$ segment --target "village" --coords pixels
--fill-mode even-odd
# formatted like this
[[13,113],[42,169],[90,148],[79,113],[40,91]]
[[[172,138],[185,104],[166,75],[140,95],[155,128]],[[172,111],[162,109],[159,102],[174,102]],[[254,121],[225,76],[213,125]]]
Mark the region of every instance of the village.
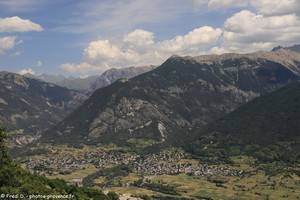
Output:
[[188,160],[189,156],[181,152],[163,152],[159,154],[155,154],[148,156],[144,159],[138,158],[134,163],[134,168],[135,172],[139,174],[150,175],[167,175],[186,174],[196,176],[209,176],[213,175],[224,176],[241,176],[245,173],[243,170],[237,169],[227,166],[220,166],[210,165],[203,163],[199,163],[198,161],[189,159]]
[[108,151],[99,150],[88,152],[79,155],[65,154],[55,154],[41,158],[29,158],[25,163],[27,169],[36,174],[48,176],[63,175],[71,174],[73,172],[77,170],[84,170],[88,165],[92,165],[99,170],[106,169],[122,165],[130,166],[131,172],[142,175],[167,175],[186,174],[194,176],[210,176],[214,175],[221,176],[243,176],[245,172],[239,169],[227,166],[214,165],[210,165],[191,159],[189,155],[178,149],[169,149],[161,152],[157,154],[153,154],[142,156],[132,152],[112,151],[106,152]]

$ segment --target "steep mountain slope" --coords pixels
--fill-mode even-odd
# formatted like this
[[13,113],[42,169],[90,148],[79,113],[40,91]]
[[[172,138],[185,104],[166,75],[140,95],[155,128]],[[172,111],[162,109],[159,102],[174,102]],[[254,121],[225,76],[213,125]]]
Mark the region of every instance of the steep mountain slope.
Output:
[[86,102],[53,129],[46,132],[44,139],[48,141],[52,140],[56,142],[108,142],[125,141],[131,138],[143,138],[154,139],[160,142],[181,142],[189,130],[196,127],[200,128],[234,110],[239,106],[260,95],[273,90],[299,78],[300,66],[300,55],[291,51],[282,50],[274,52],[263,52],[243,55],[233,54],[227,54],[219,56],[181,57],[173,56],[156,69],[129,80],[121,80],[105,88],[97,90]]
[[64,118],[67,114],[77,107],[86,97],[78,92],[66,89],[55,85],[24,77],[24,76],[6,72],[0,72],[0,123],[6,126],[11,131],[13,130],[19,133],[36,134],[53,125]]
[[221,119],[209,125],[203,130],[196,131],[198,138],[197,142],[188,145],[194,153],[204,156],[234,155],[240,152],[250,154],[265,160],[283,160],[296,161],[300,162],[300,82],[296,82],[269,94],[264,95],[242,106],[233,112]]
[[123,78],[127,78],[129,79],[136,76],[149,71],[153,70],[156,67],[154,66],[146,66],[142,67],[133,67],[117,69],[114,68],[106,71],[97,78],[91,85],[90,89],[91,91],[95,91],[97,89],[105,87],[113,83],[119,79]]

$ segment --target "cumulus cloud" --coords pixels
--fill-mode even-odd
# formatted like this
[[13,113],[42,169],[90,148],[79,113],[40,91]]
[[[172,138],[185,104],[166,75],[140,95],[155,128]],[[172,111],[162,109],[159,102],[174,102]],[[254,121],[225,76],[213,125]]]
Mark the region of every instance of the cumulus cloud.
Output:
[[[89,64],[90,63],[83,62],[78,64],[72,63],[66,63],[61,65],[60,68],[67,72],[72,73],[81,73],[85,74],[86,72],[93,71],[97,71],[99,70],[97,66]],[[104,68],[103,71],[105,70]]]
[[300,14],[300,11],[299,0],[251,0],[251,4],[257,9],[258,13],[266,15],[282,15],[295,13],[296,14]]
[[[300,15],[300,11],[299,0],[206,0],[206,1],[207,6],[212,9],[216,9],[233,8],[241,7],[245,8],[249,6],[252,6],[257,12],[258,13],[266,16],[270,16],[292,14],[296,14]],[[204,0],[199,0],[199,4],[200,2],[202,5],[205,0]]]
[[83,62],[79,64],[64,64],[60,67],[65,71],[75,73],[75,72],[84,73],[91,71],[97,71],[102,72],[112,67],[117,68],[129,66],[147,65],[152,64],[159,64],[173,54],[184,55],[196,55],[203,51],[209,47],[215,45],[222,33],[222,29],[206,26],[195,29],[185,35],[179,35],[169,40],[157,41],[154,40],[154,33],[139,29],[133,31],[125,35],[122,40],[117,43],[114,43],[108,40],[101,40],[91,41],[84,50],[83,55]]
[[33,69],[29,68],[25,69],[23,69],[18,72],[18,74],[23,75],[28,74],[35,75],[35,71]]
[[154,44],[154,33],[147,31],[139,29],[136,30],[128,34],[124,37],[124,42],[126,42],[132,45],[137,46],[145,46]]
[[9,36],[5,37],[0,37],[0,54],[2,54],[6,52],[6,51],[11,49],[14,48],[15,44],[16,46],[16,37],[14,36]]
[[222,33],[222,30],[218,28],[208,27],[210,26],[205,26],[196,29],[183,36],[177,36],[174,38],[170,40],[163,41],[160,43],[160,47],[161,51],[165,51],[176,54],[185,54],[189,53],[191,54],[199,52],[204,47],[213,43],[217,42]]
[[20,32],[37,31],[41,31],[43,30],[42,26],[27,19],[23,19],[17,16],[13,16],[15,17],[0,18],[0,32]]
[[198,27],[183,35],[179,35],[165,40],[157,40],[154,33],[141,29],[137,29],[123,36],[121,40],[115,41],[104,39],[91,41],[83,51],[82,63],[77,64],[68,63],[61,66],[63,70],[68,72],[86,74],[94,71],[101,72],[113,67],[118,68],[129,66],[136,66],[153,64],[157,65],[161,63],[170,56],[175,54],[180,55],[184,55],[217,54],[232,52],[242,53],[260,50],[269,50],[275,46],[280,45],[286,46],[299,43],[300,39],[300,7],[295,3],[299,0],[288,0],[284,1],[278,0],[190,0],[193,4],[201,7],[205,5],[212,9],[229,8],[240,8],[240,11],[234,14],[224,21],[224,25],[218,28],[207,26]]
[[294,14],[283,15],[277,16],[266,16],[259,14],[257,14],[247,10],[243,10],[235,14],[231,17],[226,20],[224,24],[224,31],[223,36],[224,46],[232,51],[240,51],[244,49],[248,51],[255,50],[265,50],[271,48],[277,44],[288,45],[296,43],[300,41],[300,20],[298,16]]

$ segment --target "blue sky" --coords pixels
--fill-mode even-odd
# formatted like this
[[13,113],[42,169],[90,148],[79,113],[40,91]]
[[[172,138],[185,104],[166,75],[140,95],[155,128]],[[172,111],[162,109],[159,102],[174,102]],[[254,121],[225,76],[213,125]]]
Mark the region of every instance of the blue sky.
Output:
[[43,73],[60,74],[76,76],[82,75],[99,74],[112,67],[116,68],[154,64],[158,65],[173,54],[182,55],[197,55],[213,53],[217,54],[229,52],[243,53],[259,50],[268,50],[277,45],[289,45],[297,43],[300,39],[299,0],[206,0],[87,0],[83,1],[77,0],[0,0],[0,70],[4,70],[23,73],[28,72],[38,74]]

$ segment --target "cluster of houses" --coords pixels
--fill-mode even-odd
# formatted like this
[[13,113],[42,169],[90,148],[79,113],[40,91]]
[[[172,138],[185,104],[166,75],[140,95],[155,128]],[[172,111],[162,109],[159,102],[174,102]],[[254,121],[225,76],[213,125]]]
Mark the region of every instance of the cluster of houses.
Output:
[[135,173],[146,175],[170,175],[183,173],[191,175],[200,176],[218,175],[227,176],[242,176],[244,172],[240,170],[227,166],[216,166],[205,164],[189,159],[189,156],[182,151],[175,149],[169,149],[171,150],[166,150],[157,154],[153,154],[145,156],[141,156],[134,153],[126,153],[118,151],[111,151],[107,152],[102,150],[98,150],[89,152],[85,152],[81,155],[76,156],[69,154],[63,155],[57,154],[40,159],[29,159],[26,163],[27,168],[33,172],[42,175],[46,175],[69,174],[76,170],[83,169],[88,165],[93,165],[97,168],[101,169],[108,168],[120,165],[130,165]]
[[30,170],[33,173],[41,175],[48,175],[67,174],[72,173],[72,171],[80,169],[84,169],[87,163],[84,159],[79,159],[71,155],[66,155],[65,157],[61,157],[51,156],[45,158],[39,159],[33,158],[35,159],[29,158],[29,159],[26,163],[26,168]]
[[228,166],[212,165],[204,164],[197,162],[193,162],[190,160],[188,155],[181,151],[174,150],[172,151],[165,151],[161,153],[148,156],[144,158],[138,158],[133,164],[135,172],[146,175],[167,175],[182,174],[182,173],[190,175],[199,176],[209,176],[213,175],[226,176],[242,176],[245,172],[242,170],[233,168]]
[[97,151],[85,153],[84,158],[88,163],[92,164],[97,168],[101,168],[99,169],[111,167],[123,164],[123,165],[127,165],[130,163],[131,163],[136,160],[138,156],[136,154],[132,153],[128,154],[129,153],[123,153],[119,151],[113,151],[107,152],[99,150],[97,150]]
[[46,157],[40,158],[29,158],[26,162],[26,168],[28,169],[33,173],[41,175],[46,175],[69,174],[76,170],[80,170],[84,169],[89,165],[93,165],[97,168],[107,168],[115,166],[122,164],[128,164],[135,160],[137,156],[134,154],[128,154],[116,151],[112,151],[108,152],[100,150],[92,151],[83,153],[79,155],[67,154],[58,154],[56,153]]

